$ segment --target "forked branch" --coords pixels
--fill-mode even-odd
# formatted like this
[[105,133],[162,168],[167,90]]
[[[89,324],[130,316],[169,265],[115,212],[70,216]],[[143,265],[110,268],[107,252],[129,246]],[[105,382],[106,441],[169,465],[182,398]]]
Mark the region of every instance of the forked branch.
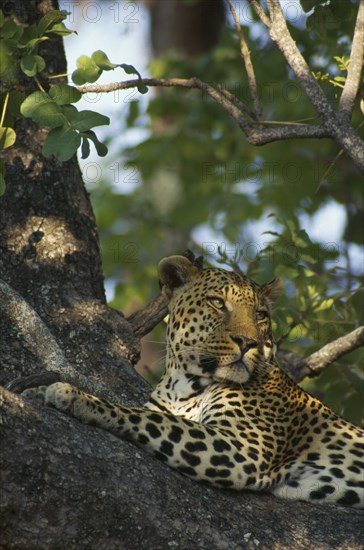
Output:
[[[317,126],[299,123],[278,123],[279,127],[267,128],[267,121],[260,122],[254,120],[253,116],[249,119],[249,109],[245,106],[244,111],[238,101],[218,85],[213,86],[196,78],[186,79],[180,79],[178,78],[166,79],[145,78],[141,80],[146,86],[155,87],[176,87],[188,89],[198,89],[209,96],[225,110],[238,124],[246,136],[248,142],[254,145],[259,146],[276,141],[298,138],[308,139],[311,138],[330,138],[330,133],[323,125]],[[138,87],[140,83],[140,79],[136,79],[104,85],[93,85],[80,87],[76,88],[82,93],[106,93]]]
[[251,59],[250,52],[246,40],[233,4],[231,0],[228,0],[229,7],[231,12],[234,19],[236,28],[239,35],[241,55],[244,62],[245,67],[248,79],[250,94],[253,102],[256,119],[261,119],[262,111],[258,95],[258,92],[255,74],[253,66]]
[[320,138],[331,138],[341,147],[352,160],[360,171],[364,173],[364,147],[361,139],[350,123],[349,117],[341,115],[351,113],[359,85],[361,68],[363,62],[364,24],[364,0],[361,0],[353,40],[353,46],[347,79],[341,99],[339,112],[335,112],[298,48],[289,31],[280,5],[278,0],[267,0],[269,18],[257,0],[249,0],[251,7],[267,28],[270,36],[282,53],[322,121],[320,125],[313,125],[291,122],[259,121],[261,110],[254,70],[246,42],[232,2],[228,1],[240,38],[241,51],[248,77],[250,91],[254,106],[254,114],[247,106],[218,84],[211,85],[196,78],[184,79],[175,78],[169,79],[160,79],[148,78],[103,85],[91,85],[77,88],[82,93],[105,93],[137,87],[141,81],[148,87],[177,87],[189,89],[198,89],[210,97],[217,103],[236,121],[250,144],[260,146],[276,141],[299,138],[305,139]]
[[267,0],[267,4],[269,11],[271,24],[269,30],[270,37],[276,44],[284,56],[287,62],[294,72],[303,89],[322,120],[323,127],[327,129],[330,135],[345,151],[355,163],[361,172],[364,172],[364,146],[362,141],[359,136],[350,123],[348,119],[343,120],[342,116],[335,112],[318,83],[313,76],[306,62],[291,35],[288,29],[280,4],[278,0]]

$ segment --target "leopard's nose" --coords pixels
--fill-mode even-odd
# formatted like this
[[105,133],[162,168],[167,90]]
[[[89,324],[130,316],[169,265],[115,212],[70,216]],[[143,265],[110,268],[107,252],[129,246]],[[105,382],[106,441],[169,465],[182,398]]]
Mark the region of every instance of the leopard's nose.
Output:
[[231,336],[231,338],[239,347],[243,355],[250,349],[257,347],[258,347],[258,343],[256,340],[252,339],[242,336]]

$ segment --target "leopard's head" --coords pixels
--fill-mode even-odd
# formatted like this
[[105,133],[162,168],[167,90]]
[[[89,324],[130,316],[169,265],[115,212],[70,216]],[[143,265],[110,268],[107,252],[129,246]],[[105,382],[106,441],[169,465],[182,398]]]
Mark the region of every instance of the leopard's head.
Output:
[[216,381],[238,384],[246,382],[258,369],[272,360],[275,350],[272,334],[270,308],[273,301],[279,294],[282,285],[278,279],[261,286],[240,273],[217,268],[203,268],[184,256],[171,256],[160,261],[158,268],[162,291],[168,301],[170,310],[167,332],[167,355],[177,368],[181,368],[191,374],[210,378]]

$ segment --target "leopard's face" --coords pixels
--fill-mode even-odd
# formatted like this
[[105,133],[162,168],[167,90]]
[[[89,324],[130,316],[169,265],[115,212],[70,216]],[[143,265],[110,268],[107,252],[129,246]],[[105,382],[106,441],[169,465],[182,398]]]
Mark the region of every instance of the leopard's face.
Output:
[[225,382],[241,384],[247,381],[260,365],[270,361],[274,352],[270,312],[270,303],[277,293],[279,282],[275,282],[261,286],[241,274],[220,269],[199,269],[184,257],[175,256],[162,261],[160,265],[160,276],[164,291],[169,301],[170,313],[167,332],[167,345],[175,361],[187,372]]

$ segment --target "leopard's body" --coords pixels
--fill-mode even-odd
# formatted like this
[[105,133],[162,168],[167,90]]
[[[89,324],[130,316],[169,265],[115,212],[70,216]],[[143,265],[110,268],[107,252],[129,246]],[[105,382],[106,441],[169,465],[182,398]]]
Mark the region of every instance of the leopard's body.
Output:
[[202,269],[185,257],[172,256],[161,261],[159,271],[163,290],[169,302],[170,314],[167,332],[167,362],[164,376],[143,408],[131,408],[105,401],[64,383],[51,384],[45,391],[46,402],[73,415],[84,422],[96,425],[141,446],[185,475],[220,487],[237,489],[266,490],[282,497],[320,502],[330,502],[364,508],[364,431],[343,420],[320,402],[297,386],[275,365],[274,356],[275,348],[271,333],[270,304],[279,290],[276,282],[261,286],[239,274],[219,269]]

